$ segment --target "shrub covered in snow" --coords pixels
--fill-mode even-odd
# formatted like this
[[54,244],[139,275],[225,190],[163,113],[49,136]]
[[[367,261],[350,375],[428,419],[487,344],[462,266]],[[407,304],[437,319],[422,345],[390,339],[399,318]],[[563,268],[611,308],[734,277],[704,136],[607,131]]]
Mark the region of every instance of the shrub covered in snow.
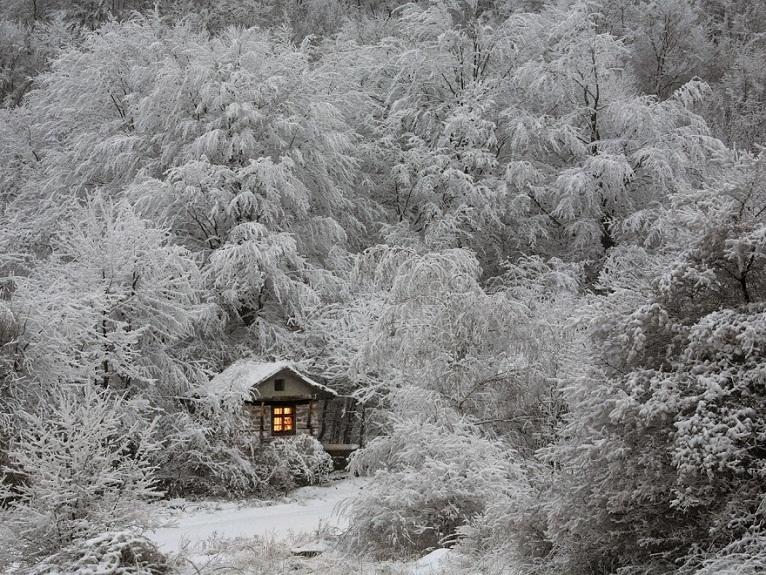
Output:
[[0,538],[0,548],[14,550],[20,559],[27,560],[53,553],[73,542],[90,538],[107,530],[147,525],[148,519],[143,503],[157,496],[149,457],[158,445],[150,439],[151,427],[145,421],[128,426],[124,420],[124,401],[90,386],[55,386],[49,396],[40,401],[35,411],[18,413],[18,432],[11,440],[8,450],[9,471],[21,478],[18,483],[0,482],[0,517],[8,529]]
[[255,448],[247,443],[236,414],[220,406],[205,402],[195,406],[194,413],[179,412],[165,416],[159,423],[164,450],[156,454],[155,459],[158,469],[157,477],[163,487],[170,495],[194,495],[239,496],[264,490],[267,486],[267,480],[254,464],[253,453]]
[[[565,389],[571,410],[559,443],[546,451],[558,475],[548,496],[548,534],[565,571],[570,573],[615,572],[619,568],[631,573],[668,572],[688,563],[688,571],[754,573],[763,556],[762,533],[766,518],[764,479],[766,472],[766,300],[766,228],[742,220],[755,209],[762,213],[762,200],[756,208],[734,201],[710,219],[697,216],[701,223],[700,238],[650,283],[642,296],[611,288],[593,307],[594,369]],[[751,198],[750,189],[763,189],[760,183],[747,186],[741,196]],[[730,542],[751,540],[738,551]],[[689,204],[700,201],[696,194]]]
[[346,505],[351,525],[343,536],[343,543],[348,548],[382,558],[411,554],[442,545],[453,543],[459,535],[459,530],[473,517],[485,511],[489,503],[499,497],[513,497],[525,489],[522,470],[514,462],[514,454],[499,443],[483,437],[479,428],[420,390],[413,392],[426,401],[431,400],[429,408],[394,416],[391,432],[387,435],[373,439],[368,446],[353,455],[350,467],[353,472],[374,477],[370,487]]
[[321,443],[311,435],[302,434],[287,438],[280,438],[271,443],[269,447],[275,457],[277,468],[274,479],[279,478],[277,482],[273,481],[271,483],[280,483],[284,480],[284,486],[291,488],[297,486],[315,485],[325,482],[333,468],[332,458],[324,449]]
[[160,424],[163,429],[164,449],[156,455],[159,479],[166,492],[175,495],[212,495],[221,496],[270,495],[276,492],[285,492],[300,486],[319,484],[325,481],[332,468],[332,459],[314,437],[303,434],[263,443],[244,429],[238,405],[230,410],[224,405],[200,400],[193,413],[178,413],[164,417]]
[[79,575],[160,575],[170,572],[171,568],[166,558],[151,541],[128,531],[106,532],[90,539],[73,543],[61,551],[43,560],[32,569],[31,575],[56,575],[60,574]]
[[706,557],[700,562],[694,560],[690,563],[696,565],[692,575],[753,575],[766,572],[766,534],[760,530],[754,531],[731,543],[711,557]]

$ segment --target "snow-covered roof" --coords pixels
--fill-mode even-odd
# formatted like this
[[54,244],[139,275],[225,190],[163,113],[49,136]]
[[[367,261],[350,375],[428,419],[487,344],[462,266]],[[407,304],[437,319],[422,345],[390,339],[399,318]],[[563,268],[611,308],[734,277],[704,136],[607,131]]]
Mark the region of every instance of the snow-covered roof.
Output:
[[288,370],[308,385],[315,388],[319,391],[337,397],[337,392],[315,381],[300,371],[287,361],[269,362],[263,362],[247,359],[237,361],[213,378],[210,383],[209,390],[214,395],[229,393],[249,394],[251,390],[283,370]]

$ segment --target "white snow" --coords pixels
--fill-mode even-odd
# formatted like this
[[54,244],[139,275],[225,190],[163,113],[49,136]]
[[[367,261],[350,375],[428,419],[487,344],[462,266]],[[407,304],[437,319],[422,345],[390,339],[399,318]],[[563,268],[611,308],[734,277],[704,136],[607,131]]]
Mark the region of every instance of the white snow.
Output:
[[433,551],[416,561],[408,575],[434,575],[441,573],[446,563],[453,559],[457,558],[459,554],[451,549],[440,548]]
[[290,363],[285,361],[271,362],[263,362],[247,359],[243,359],[235,362],[212,379],[208,388],[209,392],[214,395],[232,392],[243,394],[248,394],[255,387],[281,371],[287,369],[313,387],[336,397],[337,392],[315,381],[301,372]]
[[357,493],[367,482],[363,479],[345,479],[326,486],[301,488],[292,493],[290,501],[265,506],[256,502],[249,505],[230,502],[222,503],[215,509],[205,508],[183,511],[174,518],[174,525],[160,528],[146,534],[165,552],[178,552],[187,544],[193,547],[215,536],[222,539],[259,536],[269,537],[278,539],[300,534],[311,534],[321,527],[344,528],[348,521],[336,511],[337,503]]

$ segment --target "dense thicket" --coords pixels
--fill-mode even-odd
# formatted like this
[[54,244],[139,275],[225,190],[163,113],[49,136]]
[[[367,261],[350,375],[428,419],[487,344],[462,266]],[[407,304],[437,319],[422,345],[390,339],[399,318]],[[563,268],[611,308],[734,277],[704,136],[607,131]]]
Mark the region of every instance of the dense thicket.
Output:
[[[253,493],[322,478],[327,464],[314,444],[283,444],[264,450],[245,433],[236,400],[208,396],[209,376],[242,356],[292,359],[377,411],[374,440],[353,461],[354,470],[373,476],[372,488],[352,503],[346,545],[375,554],[412,553],[446,542],[521,570],[579,573],[754,573],[765,566],[766,362],[766,203],[761,145],[766,134],[766,8],[756,0],[434,0],[408,3],[391,0],[66,1],[13,0],[0,6],[0,415],[1,513],[22,559],[31,562],[104,531],[144,525],[137,502],[167,493]],[[65,479],[73,464],[58,452],[95,466],[84,475]],[[76,506],[58,482],[77,487]],[[75,428],[86,416],[102,423]]]

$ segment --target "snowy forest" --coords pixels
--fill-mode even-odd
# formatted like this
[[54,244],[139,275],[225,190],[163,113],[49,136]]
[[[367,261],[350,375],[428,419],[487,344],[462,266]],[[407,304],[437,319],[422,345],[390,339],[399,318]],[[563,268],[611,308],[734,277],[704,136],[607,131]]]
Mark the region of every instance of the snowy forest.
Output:
[[[156,575],[161,573],[547,575],[753,575],[766,572],[766,151],[766,3],[758,0],[73,0],[1,0],[0,16],[0,571],[10,574]],[[302,556],[287,543],[260,537],[208,541],[207,551],[166,551],[152,537],[173,505],[263,505],[330,482],[330,458],[310,435],[264,442],[248,431],[241,394],[212,392],[210,379],[242,358],[291,362],[362,407],[366,437],[338,484],[356,486],[338,506],[345,522],[320,534],[325,548]],[[446,562],[418,568],[416,559],[442,549]]]

